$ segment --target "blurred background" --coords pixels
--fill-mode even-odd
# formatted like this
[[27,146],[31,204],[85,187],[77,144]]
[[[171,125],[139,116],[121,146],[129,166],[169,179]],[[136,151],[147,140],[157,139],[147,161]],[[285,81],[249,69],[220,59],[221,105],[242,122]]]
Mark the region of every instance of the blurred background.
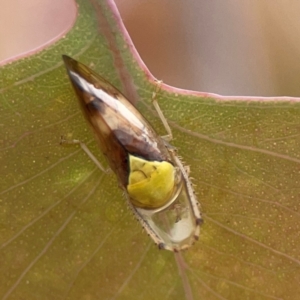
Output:
[[[279,1],[261,0],[226,1],[218,0],[115,0],[126,27],[140,55],[154,76],[168,84],[181,88],[228,95],[271,96],[293,96],[300,97],[300,20],[299,16],[300,0]],[[57,36],[64,26],[71,26],[73,10],[67,7],[73,5],[71,0],[26,0],[2,0],[0,14],[0,61],[28,50],[32,44],[33,47]],[[38,42],[33,40],[36,35]]]

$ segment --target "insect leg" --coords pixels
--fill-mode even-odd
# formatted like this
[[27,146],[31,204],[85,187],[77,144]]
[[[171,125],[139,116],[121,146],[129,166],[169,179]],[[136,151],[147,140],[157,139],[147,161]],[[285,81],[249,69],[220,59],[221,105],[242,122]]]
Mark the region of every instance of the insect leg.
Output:
[[89,157],[96,165],[99,169],[105,173],[109,173],[110,169],[105,169],[95,156],[92,153],[88,148],[85,143],[82,142],[78,140],[66,140],[62,135],[61,138],[60,145],[67,144],[79,144],[81,148]]
[[195,195],[193,188],[186,169],[182,164],[180,160],[174,153],[170,148],[169,151],[174,155],[172,155],[184,178],[186,183],[186,185],[189,195],[190,202],[193,212],[196,222],[197,228],[195,234],[195,239],[198,239],[200,232],[200,226],[203,222],[201,215],[199,203],[196,198]]
[[171,141],[173,138],[172,132],[170,127],[165,117],[164,116],[162,111],[160,107],[156,98],[158,92],[162,83],[162,81],[157,81],[157,84],[155,92],[153,92],[152,97],[152,103],[160,118],[167,132],[167,135],[161,137],[167,141]]

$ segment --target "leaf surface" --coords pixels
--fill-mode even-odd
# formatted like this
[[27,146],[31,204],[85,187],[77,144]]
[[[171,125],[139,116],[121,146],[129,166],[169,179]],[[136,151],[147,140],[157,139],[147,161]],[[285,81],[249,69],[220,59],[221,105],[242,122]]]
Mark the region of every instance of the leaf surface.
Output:
[[66,37],[40,53],[0,68],[0,113],[1,117],[0,166],[0,298],[5,299],[189,299],[297,299],[300,292],[299,198],[300,166],[300,103],[298,98],[268,98],[222,97],[217,95],[184,91],[163,85],[158,95],[160,105],[173,130],[174,142],[179,154],[190,168],[205,220],[199,241],[187,252],[178,254],[158,250],[133,217],[127,206],[114,176],[103,174],[77,146],[59,146],[61,135],[84,141],[101,162],[105,162],[81,113],[60,56],[66,54],[90,66],[124,92],[138,107],[161,135],[165,134],[162,125],[151,106],[151,95],[155,87],[152,76],[139,59],[122,25],[113,3],[109,1],[78,0],[79,14],[75,25]]

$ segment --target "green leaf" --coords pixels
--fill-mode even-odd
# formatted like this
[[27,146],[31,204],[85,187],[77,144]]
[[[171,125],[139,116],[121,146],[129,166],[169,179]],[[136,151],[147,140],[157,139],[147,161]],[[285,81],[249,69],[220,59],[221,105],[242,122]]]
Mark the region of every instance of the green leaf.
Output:
[[121,22],[110,2],[78,0],[79,12],[77,22],[66,37],[38,54],[1,67],[0,88],[1,119],[0,170],[0,298],[5,299],[226,299],[297,299],[300,292],[299,198],[300,166],[300,103],[298,98],[262,98],[222,97],[217,95],[182,91],[164,85],[158,95],[160,104],[173,130],[174,144],[178,149],[179,154],[190,167],[204,216],[204,223],[199,241],[187,252],[177,254],[158,250],[133,217],[127,206],[114,176],[103,174],[77,146],[59,146],[61,135],[85,141],[101,162],[105,162],[82,115],[63,66],[61,55],[67,54],[92,67],[122,90],[134,103],[139,97],[138,107],[160,133],[164,134],[163,128],[150,104],[151,94],[155,88],[151,74],[141,63],[121,26]]

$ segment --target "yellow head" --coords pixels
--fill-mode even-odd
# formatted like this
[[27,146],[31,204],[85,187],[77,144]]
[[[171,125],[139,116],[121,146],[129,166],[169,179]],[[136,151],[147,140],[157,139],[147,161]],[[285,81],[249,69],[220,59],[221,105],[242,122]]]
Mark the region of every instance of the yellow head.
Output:
[[173,191],[175,183],[175,169],[173,165],[165,161],[160,162],[158,161],[149,161],[130,155],[129,154],[130,167],[129,182],[128,180],[127,190],[132,202],[133,206],[149,209],[159,208],[164,205],[169,201]]

